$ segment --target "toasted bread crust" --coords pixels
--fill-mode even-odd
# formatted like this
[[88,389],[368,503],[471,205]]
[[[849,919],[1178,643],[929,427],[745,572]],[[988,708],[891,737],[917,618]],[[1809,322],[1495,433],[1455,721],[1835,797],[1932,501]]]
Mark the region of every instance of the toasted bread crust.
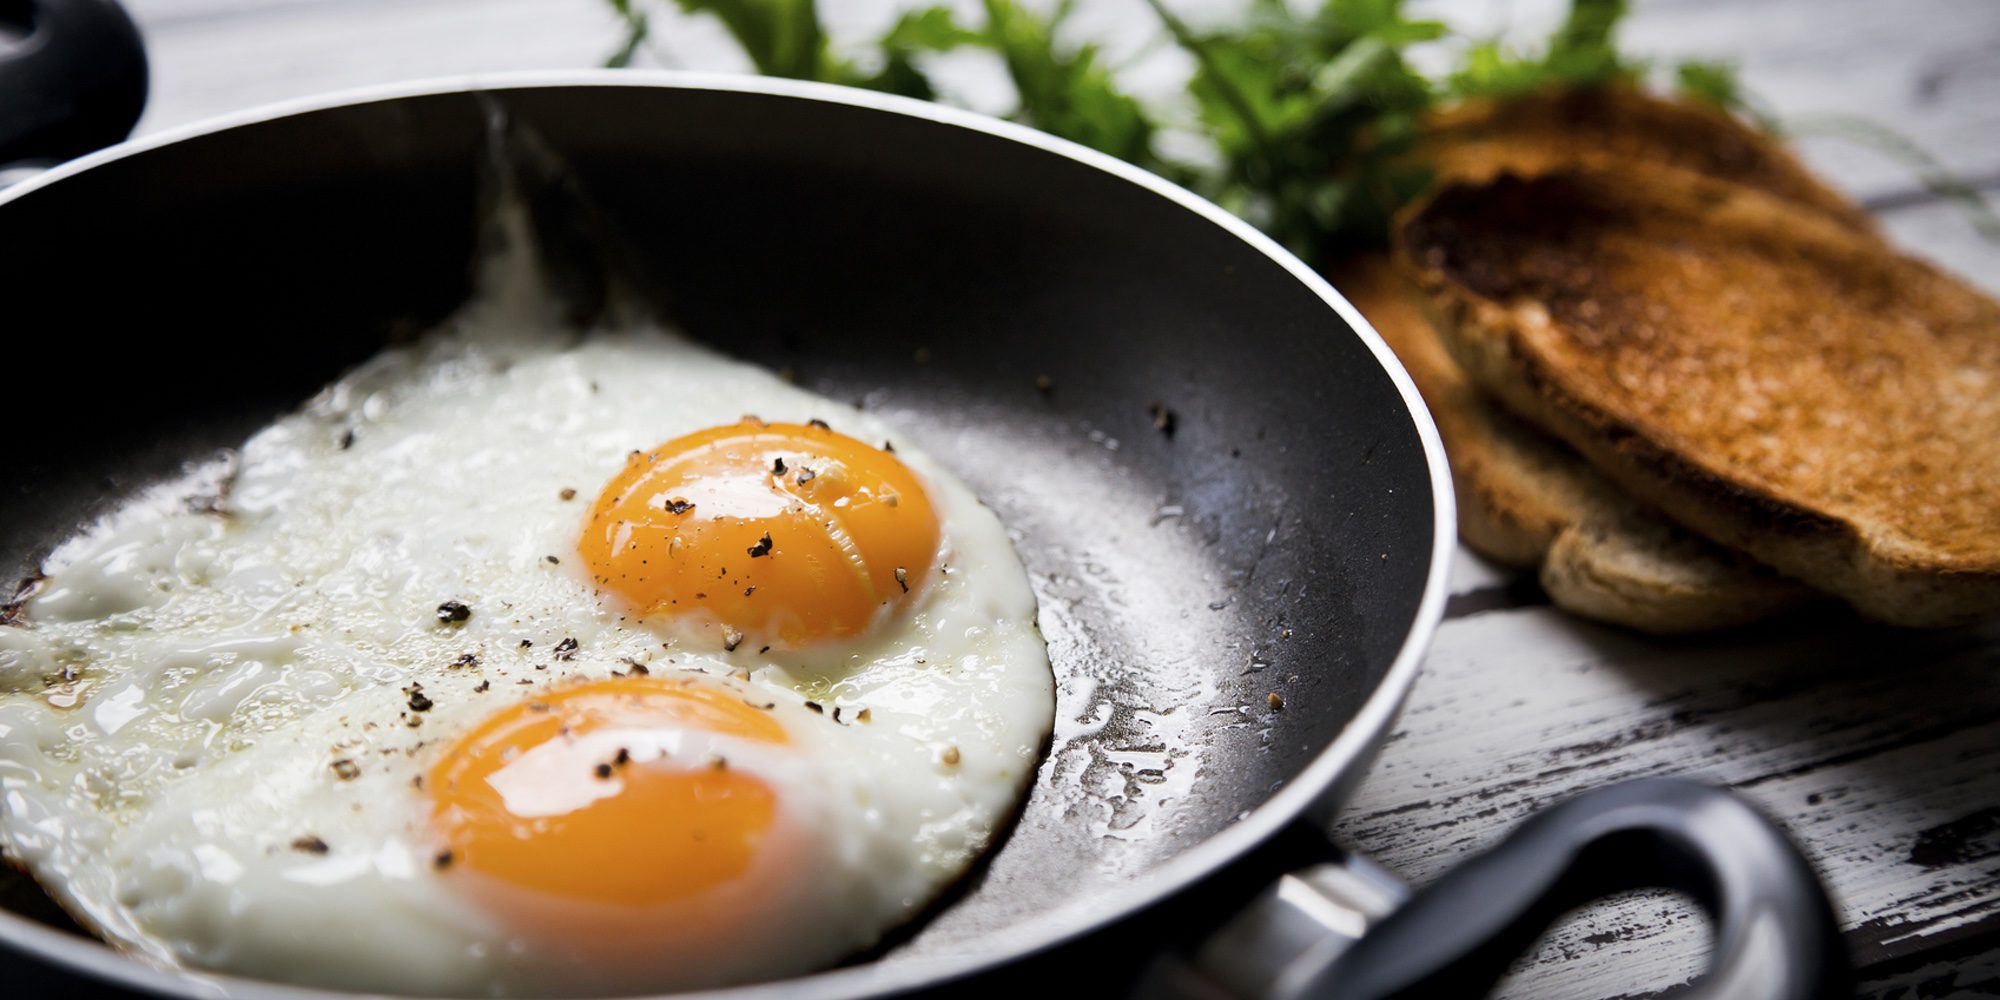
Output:
[[1815,591],[1763,569],[1742,555],[1723,549],[1624,499],[1624,504],[1581,522],[1560,534],[1547,552],[1538,579],[1557,606],[1583,616],[1661,634],[1701,632],[1753,623],[1815,599]]
[[1462,102],[1433,115],[1427,123],[1422,151],[1444,181],[1485,181],[1502,172],[1530,175],[1581,159],[1611,159],[1673,167],[1751,187],[1815,209],[1841,225],[1866,233],[1875,230],[1872,218],[1858,206],[1817,180],[1783,145],[1722,110],[1692,101],[1657,98],[1630,86],[1618,85],[1582,90],[1552,90],[1500,100],[1479,99]]
[[2000,510],[1990,498],[2000,479],[2000,303],[1817,212],[1763,193],[1670,169],[1598,161],[1555,167],[1528,179],[1505,172],[1484,183],[1450,183],[1405,213],[1394,235],[1445,318],[1441,332],[1467,372],[1511,409],[1569,442],[1618,483],[1704,534],[1843,598],[1873,617],[1907,625],[1943,625],[2000,612]]
[[1329,272],[1335,284],[1371,322],[1404,363],[1433,414],[1452,466],[1462,542],[1491,559],[1523,568],[1539,568],[1543,585],[1557,605],[1579,615],[1658,634],[1701,631],[1743,624],[1809,599],[1811,591],[1647,512],[1570,449],[1498,407],[1465,377],[1425,318],[1421,294],[1385,255],[1351,257]]
[[1453,472],[1461,538],[1475,550],[1499,562],[1522,568],[1537,568],[1557,535],[1592,509],[1586,478],[1594,475],[1552,441],[1500,410],[1466,379],[1428,324],[1417,289],[1383,256],[1365,255],[1351,258],[1329,270],[1329,278],[1378,331],[1408,370],[1439,428]]

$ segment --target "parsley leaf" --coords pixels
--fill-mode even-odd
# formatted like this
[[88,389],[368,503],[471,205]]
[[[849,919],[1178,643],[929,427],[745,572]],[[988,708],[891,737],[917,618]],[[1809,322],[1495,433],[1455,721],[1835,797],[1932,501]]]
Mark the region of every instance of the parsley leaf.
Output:
[[[1653,67],[1618,50],[1615,38],[1629,0],[1572,0],[1562,23],[1537,51],[1516,51],[1491,40],[1467,40],[1450,72],[1433,79],[1405,59],[1410,47],[1450,37],[1443,23],[1406,16],[1402,0],[1323,0],[1307,12],[1285,0],[1250,0],[1229,23],[1195,29],[1176,15],[1165,0],[1146,0],[1167,35],[1196,65],[1186,89],[1201,134],[1214,148],[1214,162],[1197,166],[1171,160],[1159,152],[1160,115],[1123,91],[1097,45],[1068,43],[1059,36],[1074,0],[1059,0],[1046,16],[1014,0],[980,0],[979,23],[964,23],[951,7],[933,6],[907,12],[850,60],[833,53],[814,0],[672,0],[682,11],[718,17],[760,73],[856,86],[925,99],[938,97],[924,57],[966,47],[998,56],[1019,95],[1011,118],[1131,162],[1197,190],[1310,259],[1382,243],[1394,212],[1420,193],[1431,178],[1416,153],[1426,116],[1442,103],[1476,97],[1505,98],[1552,88],[1579,89],[1641,81]],[[1842,119],[1802,124],[1869,144],[1905,162],[1927,185],[1973,210],[1982,231],[2000,238],[2000,225],[1982,198],[1917,148],[1882,127]],[[1678,92],[1752,119],[1771,132],[1783,132],[1777,121],[1754,104],[1727,63],[1688,60],[1672,67]],[[626,28],[626,41],[607,64],[627,65],[652,31],[640,0],[607,0]]]

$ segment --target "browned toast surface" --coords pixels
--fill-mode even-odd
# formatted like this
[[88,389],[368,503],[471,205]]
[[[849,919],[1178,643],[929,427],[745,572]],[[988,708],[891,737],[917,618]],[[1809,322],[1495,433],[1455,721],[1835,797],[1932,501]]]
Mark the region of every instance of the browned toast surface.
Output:
[[1440,180],[1487,180],[1503,170],[1527,176],[1580,159],[1601,158],[1669,166],[1744,185],[1817,209],[1844,225],[1869,232],[1874,226],[1866,212],[1815,178],[1783,144],[1721,110],[1693,101],[1654,97],[1627,85],[1583,90],[1554,90],[1501,100],[1483,99],[1461,102],[1434,115],[1427,124],[1423,155],[1435,165]]
[[1396,233],[1402,252],[1447,317],[1441,329],[1465,370],[1515,411],[1567,440],[1624,487],[1691,527],[1892,622],[1941,625],[2000,610],[2000,304],[1812,208],[1740,186],[1642,164],[1595,161],[1442,186],[1403,217]]
[[1385,255],[1360,255],[1341,262],[1328,275],[1403,361],[1435,418],[1452,468],[1461,539],[1475,551],[1506,564],[1539,569],[1542,584],[1556,605],[1577,614],[1650,632],[1701,631],[1745,623],[1807,600],[1811,592],[1642,508],[1571,449],[1505,411],[1466,378],[1426,320],[1421,292]]

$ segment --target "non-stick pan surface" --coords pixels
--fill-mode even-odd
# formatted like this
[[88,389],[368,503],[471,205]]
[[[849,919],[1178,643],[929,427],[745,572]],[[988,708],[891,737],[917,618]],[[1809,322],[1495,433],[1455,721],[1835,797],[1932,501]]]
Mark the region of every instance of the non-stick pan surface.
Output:
[[[1244,225],[1140,172],[1024,129],[922,105],[827,88],[740,79],[574,74],[553,78],[414,87],[136,143],[75,163],[0,199],[11,410],[0,569],[27,574],[51,543],[132,488],[237,441],[394,337],[439,317],[467,293],[490,114],[497,108],[559,155],[623,247],[624,260],[692,334],[885,416],[962,475],[1006,522],[1033,577],[1060,689],[1056,735],[1018,828],[960,898],[871,964],[814,980],[829,993],[880,987],[996,963],[1127,913],[1239,853],[1307,809],[1330,810],[1385,730],[1439,609],[1451,511],[1439,447],[1407,381],[1373,334],[1326,285]],[[74,960],[111,963],[108,952],[68,950]]]

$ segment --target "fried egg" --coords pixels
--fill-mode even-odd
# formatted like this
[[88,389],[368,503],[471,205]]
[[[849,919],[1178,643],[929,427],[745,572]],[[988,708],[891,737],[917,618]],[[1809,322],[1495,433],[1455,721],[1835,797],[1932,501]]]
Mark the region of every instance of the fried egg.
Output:
[[955,477],[879,421],[665,331],[639,324],[567,334],[526,253],[497,262],[484,293],[436,332],[381,353],[217,462],[139,498],[54,551],[0,639],[0,842],[65,907],[110,942],[164,963],[341,989],[440,995],[593,995],[697,988],[784,977],[837,963],[919,913],[971,866],[1017,812],[1053,725],[1053,680],[1027,577],[998,519]]

